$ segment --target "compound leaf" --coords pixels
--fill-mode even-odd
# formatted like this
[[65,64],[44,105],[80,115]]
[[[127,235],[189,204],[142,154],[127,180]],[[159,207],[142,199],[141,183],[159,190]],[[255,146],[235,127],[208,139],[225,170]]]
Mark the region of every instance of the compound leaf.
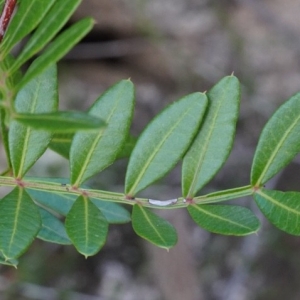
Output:
[[227,76],[220,80],[208,93],[209,105],[201,129],[198,134],[183,160],[182,173],[182,193],[185,198],[191,198],[209,181],[210,181],[223,165],[230,153],[233,144],[237,119],[238,115],[240,99],[240,87],[238,79],[233,76]]
[[207,99],[205,94],[199,93],[193,93],[183,98],[169,106],[164,110],[148,125],[139,138],[131,154],[127,170],[125,184],[125,194],[132,196],[163,176],[174,167],[186,151],[198,130],[207,105]]
[[96,254],[101,248],[105,243],[108,230],[108,223],[103,215],[99,209],[95,206],[91,200],[86,197],[80,196],[73,205],[66,218],[66,222],[65,223],[67,232],[69,237],[78,251],[86,257]]
[[300,151],[300,92],[292,97],[280,107],[266,124],[262,132],[257,146],[252,165],[251,176],[251,184],[254,186],[260,186],[264,184],[288,164]]
[[[13,120],[10,124],[9,135],[9,150],[14,176],[18,177],[22,177],[35,162],[45,151],[51,139],[52,134],[50,132],[41,130],[35,130],[32,128]],[[22,88],[18,93],[15,100],[15,108],[18,114],[27,114],[31,116],[36,113],[44,113],[54,111],[57,109],[58,102],[57,89],[57,73],[56,66],[52,65],[41,74],[35,78]]]
[[226,235],[232,235],[241,236],[251,234],[256,232],[259,230],[260,226],[259,220],[256,217],[249,209],[242,207],[230,205],[189,205],[187,209],[193,220],[201,227],[211,232]]
[[130,125],[133,113],[134,101],[134,87],[131,81],[127,80],[122,80],[109,89],[99,98],[96,101],[89,111],[89,115],[98,117],[106,122],[107,126],[101,131],[90,133],[80,132],[75,134],[71,147],[70,152],[71,183],[77,187],[89,178],[102,170],[114,162],[118,154],[122,148],[127,138]]
[[40,229],[41,223],[40,215],[37,207],[24,189],[16,187],[15,189],[3,198],[0,202],[0,248],[4,257],[7,259],[12,259],[16,258],[26,251],[26,250],[32,242]]
[[173,247],[177,242],[177,233],[174,227],[167,221],[138,204],[134,204],[132,212],[132,225],[134,230],[136,234],[152,243],[157,246],[162,248],[169,249]]
[[282,230],[290,234],[296,235],[300,235],[300,192],[284,192],[278,191],[261,189],[254,194],[254,198],[256,202],[260,209],[269,221],[277,227]]

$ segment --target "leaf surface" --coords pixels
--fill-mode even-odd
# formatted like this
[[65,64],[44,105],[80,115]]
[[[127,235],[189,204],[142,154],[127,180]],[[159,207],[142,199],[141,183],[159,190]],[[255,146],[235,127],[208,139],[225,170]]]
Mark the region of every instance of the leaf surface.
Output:
[[7,54],[17,43],[34,29],[37,28],[36,27],[44,17],[56,0],[23,0],[18,2],[20,3],[17,9],[15,14],[10,22],[1,45],[1,52]]
[[57,153],[61,155],[67,159],[69,159],[69,154],[71,145],[74,135],[73,133],[55,133],[53,136],[49,146],[50,150],[51,149]]
[[261,134],[255,153],[252,165],[251,176],[251,184],[254,186],[261,186],[275,175],[288,164],[292,161],[292,160],[300,151],[300,93],[298,93],[282,105],[269,120],[265,126]]
[[25,252],[36,236],[41,226],[41,221],[38,209],[24,189],[16,188],[0,201],[0,248],[4,257],[7,259],[12,259],[16,258]]
[[38,129],[43,129],[49,132],[53,132],[70,133],[80,130],[97,130],[105,127],[104,121],[96,117],[90,115],[84,112],[59,111],[51,113],[33,114],[18,114],[14,116],[15,120],[30,127]]
[[187,209],[193,220],[201,227],[211,232],[226,235],[230,235],[241,236],[251,234],[256,232],[259,230],[260,226],[259,220],[256,217],[249,209],[243,207],[230,205],[189,205]]
[[39,207],[39,211],[41,216],[42,225],[40,230],[38,233],[37,237],[42,240],[49,242],[65,245],[70,245],[71,243],[66,232],[65,228],[63,223],[52,214],[44,209]]
[[82,0],[65,0],[63,1],[57,1],[51,8],[47,14],[43,19],[37,29],[33,34],[16,60],[12,67],[13,71],[17,69],[29,59],[44,47],[58,32],[63,26],[67,22],[74,11],[78,6]]
[[131,154],[126,174],[125,187],[125,194],[132,196],[162,177],[176,165],[186,151],[195,135],[199,127],[207,105],[207,99],[204,93],[194,93],[183,98],[169,106],[156,117],[146,128],[140,136]]
[[86,197],[80,196],[73,205],[66,218],[66,222],[65,223],[67,232],[69,237],[78,251],[85,256],[90,256],[96,254],[101,248],[105,243],[108,230],[108,224],[105,218],[102,214],[100,210]]
[[118,154],[117,158],[119,159],[129,157],[131,154],[135,146],[137,141],[137,137],[129,135],[124,144],[122,149],[121,150]]
[[134,101],[134,87],[131,81],[127,80],[122,80],[109,89],[99,98],[96,101],[89,111],[89,115],[101,118],[108,125],[101,131],[91,133],[81,132],[76,133],[73,139],[70,151],[70,158],[71,180],[73,185],[78,186],[89,178],[102,170],[114,162],[118,154],[122,148],[127,138],[130,125],[133,113]]
[[[44,153],[51,139],[51,133],[43,130],[35,130],[14,120],[10,122],[9,137],[9,150],[14,176],[21,178],[42,154]],[[42,113],[54,111],[57,109],[58,102],[57,89],[57,72],[56,67],[54,64],[22,88],[17,95],[15,101],[15,108],[18,114],[27,114]]]
[[[77,198],[77,196],[73,194],[66,194],[51,192],[41,191],[28,189],[28,192],[33,199],[37,202],[46,207],[64,216],[66,216],[70,210],[73,204]],[[120,224],[129,222],[131,220],[130,215],[127,209],[118,204],[103,200],[91,198],[91,200],[97,208],[101,210],[102,213],[108,222],[112,224]]]
[[50,65],[56,63],[60,59],[91,30],[94,23],[93,19],[89,18],[85,18],[78,22],[73,25],[58,36],[43,53],[42,55],[37,58],[34,62],[34,66],[27,71],[27,72],[18,86],[19,88],[35,77]]
[[127,209],[126,209],[120,205],[112,202],[99,200],[100,199],[95,199],[91,198],[91,201],[98,207],[105,217],[107,221],[111,224],[121,224],[130,222],[131,220],[130,214]]
[[5,258],[0,252],[0,264],[11,266],[15,267],[16,269],[19,262],[17,259],[5,259]]
[[240,99],[240,87],[238,79],[233,76],[227,76],[220,80],[208,93],[209,106],[200,130],[194,141],[183,160],[182,173],[182,193],[185,198],[192,198],[206,183],[210,181],[223,165],[228,157],[232,148],[238,115]]
[[169,249],[173,247],[177,242],[177,233],[175,229],[169,222],[150,211],[150,210],[143,207],[141,205],[135,204],[132,211],[132,225],[134,230],[136,234],[152,243],[157,246],[162,248]]
[[[49,148],[62,156],[67,159],[69,159],[69,155],[72,142],[74,135],[75,134],[69,133],[55,133],[53,136],[49,145]],[[124,144],[123,147],[117,156],[117,159],[121,159],[124,158],[129,157],[136,143],[137,139],[136,137],[129,135]]]
[[1,135],[2,141],[6,156],[9,169],[11,169],[10,153],[9,148],[8,127],[7,129],[5,122],[6,114],[5,110],[1,108],[0,111],[0,125]]
[[254,194],[254,198],[256,202],[260,209],[269,221],[277,227],[282,230],[290,234],[296,235],[300,235],[300,192],[283,192],[279,191],[269,190],[262,189]]
[[77,197],[76,195],[66,194],[60,194],[53,192],[40,191],[38,190],[26,189],[28,193],[32,198],[36,202],[47,208],[48,208],[64,216],[68,215],[67,214],[70,210]]

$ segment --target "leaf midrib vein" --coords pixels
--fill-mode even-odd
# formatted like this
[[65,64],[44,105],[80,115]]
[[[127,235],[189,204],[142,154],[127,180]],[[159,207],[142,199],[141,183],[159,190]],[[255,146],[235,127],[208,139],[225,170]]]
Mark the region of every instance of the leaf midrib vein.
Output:
[[194,206],[194,208],[195,208],[203,213],[215,218],[218,219],[222,220],[222,221],[230,223],[235,225],[239,227],[246,228],[244,229],[252,230],[252,228],[236,222],[229,219],[227,219],[223,217],[219,216],[200,208],[199,205],[198,206]]
[[18,192],[17,205],[15,213],[14,224],[12,234],[9,243],[8,249],[8,253],[10,253],[11,248],[13,244],[17,230],[19,217],[20,210],[22,199],[22,194],[23,190],[20,188],[19,187]]
[[283,204],[278,201],[277,201],[273,198],[270,196],[266,194],[262,191],[260,191],[256,193],[260,195],[263,197],[264,197],[275,205],[276,205],[284,209],[289,212],[296,214],[298,216],[300,216],[300,211],[298,211]]
[[[83,165],[81,165],[80,173],[79,174],[74,184],[76,187],[82,180],[82,178],[87,167],[90,162],[92,156],[99,142],[102,138],[105,132],[105,130],[101,131],[99,133],[92,144],[92,145],[86,157],[86,159]],[[109,115],[105,121],[108,124],[114,113],[117,109],[119,103],[121,99],[121,96],[122,92],[120,90],[117,97],[117,101],[115,101],[115,104]]]
[[300,114],[295,120],[288,128],[285,133],[280,140],[280,141],[275,148],[263,171],[257,181],[255,185],[255,186],[259,186],[263,178],[267,172],[271,164],[275,158],[278,153],[278,152],[283,145],[285,141],[286,140],[293,129],[297,124],[300,119]]
[[138,208],[142,211],[142,212],[145,218],[150,225],[153,229],[157,235],[161,240],[164,244],[164,246],[166,246],[166,242],[162,235],[160,233],[152,222],[151,220],[146,213],[146,210],[141,207]]
[[[31,134],[32,130],[30,127],[26,126],[26,132],[24,140],[24,147],[22,153],[22,155],[20,160],[20,164],[19,171],[17,176],[20,177],[22,177],[22,172],[24,167],[26,155],[28,151],[28,147],[30,136],[30,132]],[[38,80],[37,85],[32,104],[30,109],[30,113],[34,113],[38,103],[38,97],[41,84],[41,82],[42,81]]]
[[219,104],[217,108],[218,108],[215,112],[213,119],[213,121],[210,127],[209,134],[207,135],[203,149],[204,149],[199,158],[194,176],[193,175],[193,180],[191,185],[190,186],[187,197],[193,197],[195,192],[194,191],[197,179],[199,178],[200,174],[199,175],[199,170],[200,170],[209,147],[210,141],[210,139],[213,133],[214,129],[214,125],[216,124],[216,120],[218,116],[218,112],[220,111],[223,101],[225,93],[226,95],[227,89],[230,87],[227,87],[224,92],[221,100],[219,100]]
[[136,180],[128,193],[129,195],[133,195],[133,193],[136,188],[137,187],[146,171],[149,167],[149,166],[156,155],[162,147],[162,146],[169,137],[174,131],[174,130],[182,120],[190,111],[192,108],[189,109],[185,111],[185,112],[178,120],[170,129],[165,136],[157,146],[149,157],[149,159],[145,162],[144,166],[138,176]]
[[89,227],[88,210],[88,198],[84,197],[83,196],[84,206],[84,214],[85,230],[85,234],[86,232],[85,237],[86,237],[85,240],[85,250],[87,250],[89,242]]

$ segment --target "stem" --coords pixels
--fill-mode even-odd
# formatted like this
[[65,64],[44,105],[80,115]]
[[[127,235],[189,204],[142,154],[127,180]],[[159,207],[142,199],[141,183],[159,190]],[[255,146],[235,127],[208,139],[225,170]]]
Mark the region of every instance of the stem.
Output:
[[166,200],[156,200],[144,198],[127,199],[125,194],[92,189],[78,188],[68,184],[46,181],[42,179],[34,178],[26,178],[21,180],[10,177],[0,176],[0,186],[20,186],[28,189],[44,191],[45,192],[51,192],[61,194],[74,194],[81,195],[95,199],[131,205],[138,203],[146,207],[161,209],[167,209],[184,208],[191,204],[210,204],[248,196],[253,194],[253,187],[249,185],[247,186],[236,188],[226,190],[208,194],[203,196],[195,197],[192,202],[186,201],[182,196],[176,199]]
[[247,185],[249,186],[240,187],[212,193],[202,196],[196,197],[193,199],[194,203],[199,204],[213,203],[217,202],[221,202],[234,199],[241,198],[243,197],[252,195],[254,192],[253,188],[251,185]]
[[1,42],[3,38],[7,27],[12,15],[17,1],[15,0],[6,0],[4,5],[0,19],[0,42]]

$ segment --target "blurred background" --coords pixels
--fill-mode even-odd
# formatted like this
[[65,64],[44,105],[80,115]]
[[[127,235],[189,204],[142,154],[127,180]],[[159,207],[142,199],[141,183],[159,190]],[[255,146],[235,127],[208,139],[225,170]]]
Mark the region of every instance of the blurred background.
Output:
[[[235,144],[227,163],[211,183],[204,189],[202,193],[248,185],[251,163],[261,129],[277,107],[300,89],[300,2],[296,0],[150,0],[83,0],[82,4],[73,17],[70,24],[85,16],[92,16],[96,21],[94,29],[82,42],[59,63],[61,109],[87,109],[104,90],[121,79],[131,78],[136,87],[137,104],[131,134],[138,135],[149,121],[166,105],[186,94],[210,89],[221,78],[233,72],[240,80],[242,87],[242,100]],[[234,202],[251,208],[262,221],[262,229],[257,234],[246,237],[226,237],[208,233],[195,225],[184,210],[170,210],[159,213],[177,227],[179,235],[179,244],[168,252],[153,246],[134,235],[131,224],[111,226],[107,243],[100,253],[86,260],[71,247],[66,247],[36,241],[21,259],[17,270],[4,266],[0,266],[0,299],[30,299],[53,300],[57,299],[108,300],[251,300],[300,299],[299,279],[300,275],[300,239],[283,233],[268,223],[258,210],[250,197]],[[122,191],[127,162],[124,158],[88,182],[93,187],[115,191]],[[49,150],[37,163],[30,174],[40,176],[68,176],[68,162]],[[180,195],[180,165],[163,180],[146,190],[142,195],[160,199],[169,199]],[[298,156],[290,166],[269,183],[267,187],[282,190],[300,190],[300,157]]]

